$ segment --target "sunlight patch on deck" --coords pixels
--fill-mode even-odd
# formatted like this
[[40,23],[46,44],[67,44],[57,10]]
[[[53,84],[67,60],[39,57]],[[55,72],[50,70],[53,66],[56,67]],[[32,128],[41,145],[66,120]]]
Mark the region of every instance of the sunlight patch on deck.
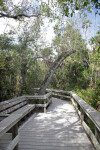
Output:
[[47,108],[47,113],[39,113],[32,116],[24,125],[20,130],[20,135],[19,150],[63,150],[94,150],[94,148],[85,131],[81,125],[80,119],[79,118],[73,106],[68,102],[56,98],[52,98],[52,103],[48,109]]

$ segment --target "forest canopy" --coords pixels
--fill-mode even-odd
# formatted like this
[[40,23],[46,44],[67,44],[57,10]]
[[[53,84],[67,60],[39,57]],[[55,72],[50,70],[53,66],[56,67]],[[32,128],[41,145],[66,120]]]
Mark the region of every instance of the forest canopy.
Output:
[[[94,23],[91,22],[94,20],[89,20],[88,15],[92,15],[94,9],[94,15],[100,16],[100,2],[93,0],[86,1],[80,0],[50,0],[46,1],[30,0],[23,0],[16,2],[12,0],[0,0],[0,11],[1,27],[4,27],[0,34],[0,99],[1,101],[15,97],[20,95],[29,94],[33,94],[35,88],[40,86],[40,94],[44,94],[47,87],[52,88],[73,91],[77,93],[85,100],[96,109],[97,106],[100,101],[100,38],[100,26],[98,25],[96,30],[93,36],[89,37],[89,32],[93,30]],[[4,25],[6,19],[8,23]],[[100,22],[97,17],[97,21]],[[89,44],[90,50],[88,47]]]

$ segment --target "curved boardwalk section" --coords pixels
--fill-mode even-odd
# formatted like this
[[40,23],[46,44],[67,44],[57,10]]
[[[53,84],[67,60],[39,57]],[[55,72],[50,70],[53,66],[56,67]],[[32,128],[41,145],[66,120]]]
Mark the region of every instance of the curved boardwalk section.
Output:
[[19,150],[94,150],[94,148],[92,144],[81,125],[80,120],[74,108],[70,103],[56,98],[52,98],[52,103],[49,108],[48,107],[47,113],[42,113],[34,114],[21,128],[19,132],[20,132],[20,139],[19,146]]

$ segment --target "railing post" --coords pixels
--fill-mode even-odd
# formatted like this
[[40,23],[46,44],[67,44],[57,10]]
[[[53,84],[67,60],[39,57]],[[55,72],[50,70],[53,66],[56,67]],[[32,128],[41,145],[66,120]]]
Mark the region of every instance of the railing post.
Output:
[[95,136],[97,139],[98,135],[98,134],[96,126],[95,127]]
[[77,102],[72,98],[74,97],[71,97],[71,100],[76,110],[77,113],[78,111],[78,106]]
[[81,124],[84,120],[85,114],[82,108],[80,108],[81,116],[80,115],[81,120]]
[[100,143],[100,133],[95,125],[95,136],[99,143]]
[[44,113],[46,113],[46,99],[44,99]]
[[[18,124],[16,124],[12,129],[12,139],[14,139],[18,134]],[[17,144],[14,149],[14,150],[18,150],[18,144]]]

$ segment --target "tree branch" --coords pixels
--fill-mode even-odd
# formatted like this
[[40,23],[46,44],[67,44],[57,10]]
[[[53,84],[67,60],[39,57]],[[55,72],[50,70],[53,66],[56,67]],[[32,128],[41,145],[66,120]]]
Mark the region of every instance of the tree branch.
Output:
[[4,17],[8,18],[17,19],[24,17],[30,18],[33,17],[37,17],[41,15],[42,14],[37,14],[27,15],[23,13],[15,15],[11,15],[4,13],[0,13],[0,18]]
[[62,52],[61,54],[54,62],[50,68],[49,71],[45,77],[45,78],[39,90],[39,95],[41,95],[45,94],[46,89],[48,85],[49,84],[52,77],[56,70],[60,65],[63,61],[64,60],[66,60],[64,59],[77,51],[75,50],[68,50],[70,51]]

